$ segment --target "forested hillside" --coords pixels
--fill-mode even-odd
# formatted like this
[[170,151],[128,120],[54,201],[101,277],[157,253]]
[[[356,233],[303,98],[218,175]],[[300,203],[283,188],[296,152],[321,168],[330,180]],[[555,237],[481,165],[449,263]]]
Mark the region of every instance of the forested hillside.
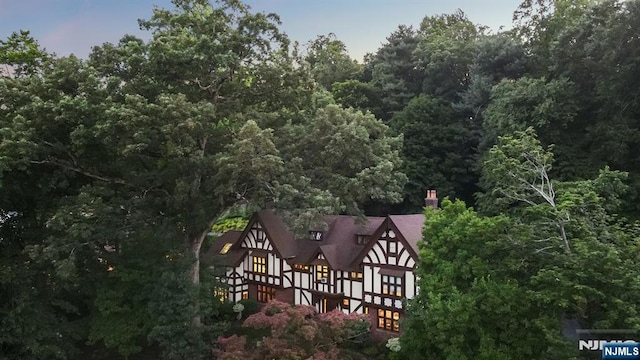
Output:
[[438,189],[442,210],[428,210],[420,256],[420,295],[410,303],[398,353],[389,356],[406,359],[543,359],[563,358],[571,345],[562,335],[564,320],[576,321],[586,328],[640,328],[640,251],[636,221],[640,214],[640,0],[525,0],[515,12],[511,30],[497,33],[470,21],[463,12],[425,17],[418,27],[401,25],[361,64],[350,57],[347,47],[333,34],[323,34],[305,44],[292,43],[281,30],[278,15],[256,13],[239,1],[173,0],[173,9],[157,9],[139,25],[150,33],[149,41],[126,35],[116,44],[96,44],[87,60],[46,53],[24,28],[0,42],[0,359],[207,359],[221,355],[215,338],[227,331],[235,315],[211,295],[217,279],[200,261],[213,226],[230,217],[273,205],[294,230],[308,230],[323,214],[376,215],[423,212],[425,189]]

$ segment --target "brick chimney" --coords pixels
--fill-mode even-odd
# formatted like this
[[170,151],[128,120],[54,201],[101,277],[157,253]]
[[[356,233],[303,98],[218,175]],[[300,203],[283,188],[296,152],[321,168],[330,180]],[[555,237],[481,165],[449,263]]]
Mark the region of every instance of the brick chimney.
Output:
[[436,193],[436,190],[427,190],[425,201],[425,206],[427,207],[431,207],[435,209],[438,209],[438,201]]

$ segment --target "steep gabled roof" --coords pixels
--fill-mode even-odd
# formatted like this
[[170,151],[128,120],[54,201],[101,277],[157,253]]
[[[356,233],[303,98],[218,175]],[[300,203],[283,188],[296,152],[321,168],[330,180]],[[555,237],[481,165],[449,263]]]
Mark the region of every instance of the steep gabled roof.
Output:
[[[280,218],[272,210],[264,210],[254,214],[247,227],[243,232],[231,231],[218,238],[214,244],[207,253],[207,257],[224,257],[229,264],[237,264],[246,254],[246,250],[240,247],[241,242],[256,222],[260,223],[276,252],[280,257],[291,263],[304,264],[311,264],[321,252],[333,270],[356,271],[362,258],[375,242],[375,235],[379,235],[389,226],[398,230],[399,236],[409,244],[415,255],[418,251],[418,243],[422,236],[422,229],[424,222],[424,215],[420,214],[412,215],[394,215],[386,217],[374,217],[358,218],[344,215],[328,216],[323,218],[327,225],[321,240],[302,239],[296,238]],[[357,235],[374,236],[367,245],[357,245]],[[230,242],[234,244],[231,250],[224,256],[219,254],[225,245]]]
[[296,250],[296,254],[294,258],[289,260],[292,263],[305,264],[311,264],[316,258],[319,253],[322,253],[333,270],[351,270],[350,263],[365,245],[356,245],[356,235],[372,235],[377,228],[381,225],[385,218],[381,217],[370,217],[362,219],[344,215],[333,215],[323,217],[323,219],[327,225],[327,229],[322,233],[322,240],[313,240],[304,238],[295,240]]
[[424,214],[414,214],[410,215],[390,215],[389,217],[403,237],[417,254],[418,252],[418,243],[422,238],[422,229],[425,222],[425,218]]
[[[232,230],[225,233],[216,238],[211,246],[204,255],[203,258],[204,262],[214,264],[219,264],[225,266],[236,266],[241,261],[247,250],[239,249],[234,246],[240,239],[242,232]],[[226,253],[221,253],[227,244],[231,244],[231,248],[227,249]]]
[[297,252],[297,246],[293,232],[291,232],[281,219],[272,210],[262,210],[256,214],[257,219],[262,224],[263,228],[272,244],[278,253],[282,258],[287,259],[295,256]]
[[[375,232],[376,238],[380,236],[387,227],[395,228],[398,237],[405,240],[409,246],[409,250],[413,257],[417,258],[418,250],[418,243],[422,237],[422,230],[424,223],[426,217],[422,214],[413,214],[409,215],[393,215],[387,216],[386,220]],[[351,263],[352,268],[353,267],[360,263],[366,255],[368,251],[372,249],[375,244],[377,239],[372,239],[358,254]]]

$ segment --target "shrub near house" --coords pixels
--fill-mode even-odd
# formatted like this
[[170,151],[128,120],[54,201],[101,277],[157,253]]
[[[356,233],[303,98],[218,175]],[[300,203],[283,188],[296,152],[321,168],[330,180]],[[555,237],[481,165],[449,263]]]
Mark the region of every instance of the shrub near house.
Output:
[[353,359],[365,359],[364,355],[358,355],[353,350],[371,341],[370,324],[366,316],[355,314],[346,314],[337,309],[327,313],[317,313],[313,307],[304,305],[291,305],[277,301],[272,301],[263,307],[260,312],[249,316],[243,323],[242,327],[260,330],[264,330],[264,338],[250,340],[245,336],[233,335],[229,337],[220,337],[217,342],[218,348],[213,351],[217,359],[227,360],[236,359],[306,359],[311,357],[315,359],[336,360],[345,358],[346,354]]

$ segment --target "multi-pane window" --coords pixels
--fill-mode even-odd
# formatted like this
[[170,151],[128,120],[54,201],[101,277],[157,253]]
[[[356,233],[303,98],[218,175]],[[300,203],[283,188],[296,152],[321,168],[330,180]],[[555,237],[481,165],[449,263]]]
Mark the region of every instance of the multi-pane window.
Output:
[[320,231],[309,231],[309,237],[311,240],[320,241],[322,240],[322,232]]
[[260,302],[265,303],[270,301],[275,298],[275,288],[263,285],[257,285],[257,301]]
[[353,280],[362,280],[363,278],[363,273],[361,272],[353,272],[353,270],[350,274],[350,278]]
[[266,274],[266,257],[260,256],[253,256],[252,258],[253,264],[252,262],[253,268],[252,266],[253,272],[258,273]]
[[222,302],[226,302],[228,299],[228,289],[219,287],[214,289],[214,297],[219,299]]
[[393,256],[395,256],[397,253],[397,242],[393,240],[387,240],[388,248],[388,255]]
[[310,270],[310,269],[309,265],[298,264],[294,264],[293,267],[295,270],[305,272],[309,272]]
[[365,235],[357,235],[357,244],[360,245],[364,245],[368,243],[369,241],[369,236]]
[[399,312],[395,311],[388,310],[378,309],[378,321],[377,328],[398,332],[399,330],[399,320],[400,316]]
[[[316,266],[316,270],[317,280],[319,281],[323,281],[322,278],[323,279],[328,279],[329,275],[328,265],[318,265]],[[327,280],[323,280],[325,281],[327,281]]]
[[382,275],[382,293],[385,295],[389,295],[397,297],[402,297],[402,278],[400,277],[386,275]]

